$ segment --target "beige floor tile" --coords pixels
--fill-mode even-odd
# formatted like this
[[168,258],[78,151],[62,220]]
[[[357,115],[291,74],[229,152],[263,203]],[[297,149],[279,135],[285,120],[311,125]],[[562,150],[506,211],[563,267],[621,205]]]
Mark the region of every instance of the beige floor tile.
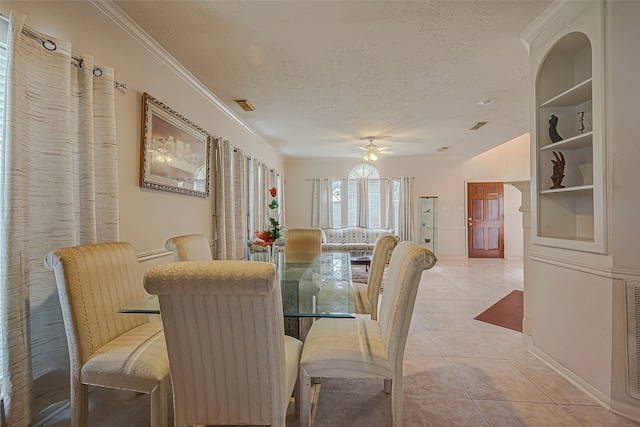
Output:
[[382,427],[391,425],[391,418],[390,405],[391,403],[390,394],[380,394],[344,393],[328,392],[321,389],[319,396],[314,418],[312,422],[313,427]]
[[472,281],[473,282],[455,282],[455,288],[466,291],[492,291],[494,290],[489,287],[485,286],[484,284]]
[[562,408],[552,404],[543,404],[519,402],[489,401],[476,401],[475,403],[488,421],[491,427],[580,427]]
[[499,352],[485,341],[475,332],[460,332],[438,331],[429,331],[429,335],[440,352],[443,356],[456,357],[493,358],[501,359],[504,358]]
[[591,398],[585,393],[576,387],[552,369],[536,358],[532,356],[534,360],[512,360],[511,363],[527,377],[532,381],[548,396],[557,404],[594,405],[598,405],[596,401]]
[[438,397],[465,398],[470,398],[446,362],[442,357],[416,356],[405,356],[403,366],[403,389],[405,394]]
[[431,299],[438,300],[470,300],[471,298],[467,292],[459,289],[434,289],[430,292],[426,293],[426,297]]
[[495,300],[459,300],[451,302],[453,312],[459,314],[465,314],[470,315],[474,317],[478,315],[494,304],[495,304]]
[[405,355],[440,356],[440,353],[431,340],[428,333],[424,330],[418,329],[410,329],[408,335],[405,347]]
[[432,300],[432,299],[423,298],[421,299],[417,299],[414,309],[414,313],[423,313],[446,312],[453,313],[458,305],[459,301]]
[[422,315],[426,323],[424,329],[430,331],[446,331],[469,332],[475,332],[460,316],[453,313],[439,312],[435,312],[431,313],[427,312]]
[[408,427],[487,427],[488,425],[484,418],[471,400],[464,399],[433,398],[418,396],[404,396],[404,425]]
[[559,406],[583,427],[636,427],[640,426],[640,423],[628,419],[608,411],[600,406],[595,406],[564,405]]
[[505,400],[542,403],[552,403],[548,397],[507,360],[468,358],[445,358],[452,370],[472,399]]
[[499,351],[506,359],[521,359],[533,361],[538,361],[538,359],[530,353],[529,349],[531,348],[531,337],[522,333],[504,328],[500,328],[500,332],[480,332],[477,334]]
[[[481,321],[475,320],[472,316],[468,315],[464,320],[470,325],[472,329],[479,333],[505,333],[505,331],[511,331],[509,329]],[[511,332],[519,333],[515,331]]]

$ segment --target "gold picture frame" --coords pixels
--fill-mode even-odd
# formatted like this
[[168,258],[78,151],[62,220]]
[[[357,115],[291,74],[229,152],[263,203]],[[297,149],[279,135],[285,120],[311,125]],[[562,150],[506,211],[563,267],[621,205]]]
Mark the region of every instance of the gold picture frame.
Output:
[[143,93],[143,98],[141,160],[140,186],[202,197],[209,197],[210,155],[211,135],[201,128],[147,93]]

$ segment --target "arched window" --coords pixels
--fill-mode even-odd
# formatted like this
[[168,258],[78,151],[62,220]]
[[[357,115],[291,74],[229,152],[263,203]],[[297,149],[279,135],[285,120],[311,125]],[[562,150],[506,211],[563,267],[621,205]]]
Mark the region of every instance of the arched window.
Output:
[[362,178],[368,179],[367,204],[368,226],[374,228],[381,228],[381,212],[382,208],[381,201],[381,189],[380,174],[376,167],[367,163],[361,163],[352,168],[348,176],[348,226],[357,225],[358,211],[358,200],[357,179]]

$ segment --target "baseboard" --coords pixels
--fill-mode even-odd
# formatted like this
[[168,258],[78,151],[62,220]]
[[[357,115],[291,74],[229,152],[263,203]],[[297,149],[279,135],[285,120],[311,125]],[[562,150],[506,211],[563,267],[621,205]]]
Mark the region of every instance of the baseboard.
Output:
[[612,400],[611,403],[610,410],[611,412],[640,423],[640,407],[631,405],[627,403]]
[[607,395],[596,388],[568,369],[561,365],[556,361],[545,353],[533,346],[531,346],[530,353],[532,354],[575,386],[598,402],[603,407],[609,411],[611,408],[611,398]]
[[559,364],[553,359],[543,352],[533,346],[530,350],[530,352],[553,370],[557,372],[575,386],[598,402],[602,407],[611,412],[636,422],[640,422],[640,406],[635,406],[627,403],[614,400],[591,385],[566,368]]

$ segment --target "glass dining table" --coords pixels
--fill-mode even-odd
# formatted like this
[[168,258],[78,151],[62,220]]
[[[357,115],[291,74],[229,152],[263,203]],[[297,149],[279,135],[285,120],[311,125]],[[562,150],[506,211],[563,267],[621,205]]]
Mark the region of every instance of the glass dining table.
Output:
[[[295,337],[304,338],[313,318],[330,317],[355,318],[355,310],[352,284],[350,258],[349,253],[334,253],[326,252],[318,255],[298,254],[287,254],[282,252],[273,254],[265,253],[256,253],[251,256],[251,260],[273,262],[277,267],[280,283],[286,334]],[[153,295],[117,311],[121,313],[146,314],[160,314],[159,302],[157,296]]]

